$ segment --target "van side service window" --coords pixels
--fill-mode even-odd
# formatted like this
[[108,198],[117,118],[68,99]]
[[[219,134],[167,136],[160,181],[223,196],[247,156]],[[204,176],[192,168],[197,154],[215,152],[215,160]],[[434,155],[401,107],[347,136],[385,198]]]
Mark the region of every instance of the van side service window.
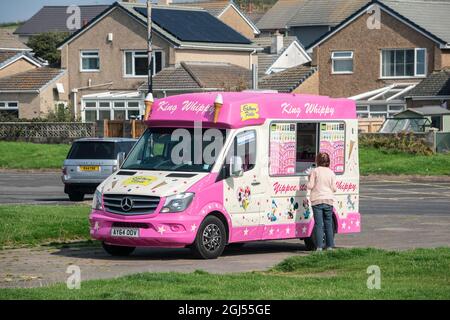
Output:
[[307,123],[291,123],[281,122],[279,123],[272,123],[270,127],[270,139],[269,172],[271,176],[277,176],[304,175],[307,169],[315,166],[315,157],[319,151],[328,153],[331,161],[330,167],[335,173],[339,174],[344,172],[345,162],[345,155],[344,151],[345,141],[345,124],[342,122],[329,122],[319,123],[315,122]]

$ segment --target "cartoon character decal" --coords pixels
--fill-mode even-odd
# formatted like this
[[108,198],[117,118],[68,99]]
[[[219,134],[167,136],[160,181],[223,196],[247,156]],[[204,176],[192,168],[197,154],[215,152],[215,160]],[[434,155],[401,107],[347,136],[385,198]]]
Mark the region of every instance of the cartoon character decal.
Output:
[[246,211],[250,203],[251,191],[249,187],[247,186],[245,189],[241,187],[238,189],[238,193],[237,197],[241,207]]
[[355,202],[352,201],[351,196],[352,195],[348,195],[347,198],[347,208],[350,212],[350,210],[355,210]]
[[309,219],[311,215],[310,204],[308,199],[304,199],[303,202],[303,206],[304,210],[305,210],[303,214],[305,219]]
[[278,208],[278,206],[275,200],[274,199],[272,200],[271,213],[270,211],[267,215],[269,221],[271,222],[275,222],[277,219],[276,215]]
[[286,213],[288,219],[294,219],[295,215],[296,212],[299,207],[299,205],[292,196],[289,201],[289,205],[288,209]]

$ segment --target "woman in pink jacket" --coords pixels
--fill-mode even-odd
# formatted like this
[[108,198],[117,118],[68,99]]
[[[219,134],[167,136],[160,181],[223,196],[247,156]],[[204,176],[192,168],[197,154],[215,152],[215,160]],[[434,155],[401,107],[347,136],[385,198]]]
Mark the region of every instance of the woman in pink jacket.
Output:
[[330,160],[328,153],[318,153],[316,159],[317,167],[310,172],[309,181],[307,185],[308,190],[311,190],[310,199],[314,215],[315,224],[314,233],[314,237],[316,241],[316,250],[322,251],[324,235],[325,233],[326,247],[329,251],[335,246],[334,241],[333,218],[333,212],[334,194],[337,190],[336,185],[336,177],[334,172],[329,168]]

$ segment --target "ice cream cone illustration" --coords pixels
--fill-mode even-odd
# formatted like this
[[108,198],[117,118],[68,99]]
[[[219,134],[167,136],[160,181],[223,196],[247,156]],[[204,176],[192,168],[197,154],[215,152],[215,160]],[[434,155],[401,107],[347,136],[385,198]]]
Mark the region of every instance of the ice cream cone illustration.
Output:
[[355,142],[354,140],[350,140],[349,155],[349,159],[350,159],[352,154],[355,143]]
[[153,187],[151,190],[154,190],[167,184],[167,182],[165,181]]
[[218,94],[215,100],[214,105],[214,123],[217,123],[220,112],[223,106],[223,98],[221,94]]
[[150,116],[152,110],[152,106],[154,101],[152,93],[148,93],[144,101],[146,108],[145,113],[144,120],[147,120]]

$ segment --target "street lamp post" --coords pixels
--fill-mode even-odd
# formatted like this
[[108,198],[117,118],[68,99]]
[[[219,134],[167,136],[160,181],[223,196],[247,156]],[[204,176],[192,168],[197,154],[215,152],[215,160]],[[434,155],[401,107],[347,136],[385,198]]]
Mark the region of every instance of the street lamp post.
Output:
[[153,74],[152,65],[152,17],[151,19],[152,10],[151,1],[147,0],[147,28],[148,56],[148,93],[152,93],[152,72]]

